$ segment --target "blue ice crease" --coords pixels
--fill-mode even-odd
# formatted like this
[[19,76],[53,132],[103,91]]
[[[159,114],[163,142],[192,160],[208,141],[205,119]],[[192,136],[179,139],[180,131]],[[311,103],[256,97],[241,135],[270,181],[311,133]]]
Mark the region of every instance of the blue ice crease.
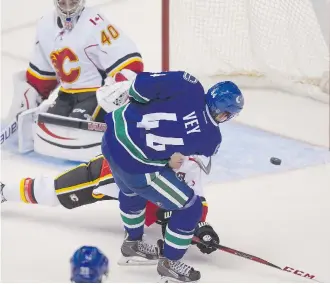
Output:
[[[237,179],[242,179],[258,175],[282,172],[290,170],[323,164],[330,162],[330,154],[329,149],[311,145],[297,140],[287,138],[255,128],[233,122],[228,122],[220,126],[223,137],[222,144],[217,155],[213,157],[213,165],[210,175],[204,180],[208,182],[225,182]],[[277,166],[270,163],[270,157],[277,157],[282,160],[282,164]]]

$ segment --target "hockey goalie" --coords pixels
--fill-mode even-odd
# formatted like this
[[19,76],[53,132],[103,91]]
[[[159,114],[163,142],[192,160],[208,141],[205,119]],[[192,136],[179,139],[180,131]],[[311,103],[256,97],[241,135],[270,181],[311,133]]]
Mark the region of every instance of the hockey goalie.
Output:
[[101,138],[105,129],[103,121],[104,112],[97,102],[96,91],[100,86],[115,84],[120,84],[124,92],[138,73],[143,71],[143,64],[141,56],[134,42],[118,27],[112,23],[102,14],[93,8],[85,7],[85,0],[54,0],[55,10],[41,18],[38,22],[34,50],[27,70],[14,74],[14,84],[15,90],[11,108],[9,112],[11,116],[17,118],[19,152],[24,153],[32,150],[42,154],[77,161],[86,161],[100,153]]

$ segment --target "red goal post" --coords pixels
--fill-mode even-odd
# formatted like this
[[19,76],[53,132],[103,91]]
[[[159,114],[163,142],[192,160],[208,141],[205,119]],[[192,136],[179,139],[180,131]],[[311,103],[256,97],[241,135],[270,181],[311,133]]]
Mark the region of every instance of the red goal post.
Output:
[[324,37],[318,17],[313,6],[312,0],[203,0],[162,0],[162,71],[184,69],[197,75],[208,84],[221,79],[230,79],[247,88],[269,88],[280,89],[293,94],[309,97],[324,102],[329,102],[329,47]]

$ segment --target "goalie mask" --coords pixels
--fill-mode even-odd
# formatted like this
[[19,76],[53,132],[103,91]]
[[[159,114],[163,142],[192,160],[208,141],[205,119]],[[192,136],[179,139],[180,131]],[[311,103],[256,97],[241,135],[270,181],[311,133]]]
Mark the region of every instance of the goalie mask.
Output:
[[84,8],[85,4],[85,0],[54,0],[54,2],[58,16],[59,16],[65,29],[70,30],[73,28],[74,24]]

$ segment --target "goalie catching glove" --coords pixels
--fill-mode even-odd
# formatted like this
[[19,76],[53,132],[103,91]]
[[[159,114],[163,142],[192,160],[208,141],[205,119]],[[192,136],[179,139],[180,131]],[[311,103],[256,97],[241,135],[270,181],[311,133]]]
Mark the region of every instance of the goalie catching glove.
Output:
[[105,80],[105,84],[97,90],[96,94],[98,103],[107,113],[111,112],[115,110],[119,107],[125,104],[128,100],[129,94],[129,90],[132,83],[136,76],[136,73],[132,71],[127,69],[123,69],[122,71],[118,73],[113,77],[109,77]]

